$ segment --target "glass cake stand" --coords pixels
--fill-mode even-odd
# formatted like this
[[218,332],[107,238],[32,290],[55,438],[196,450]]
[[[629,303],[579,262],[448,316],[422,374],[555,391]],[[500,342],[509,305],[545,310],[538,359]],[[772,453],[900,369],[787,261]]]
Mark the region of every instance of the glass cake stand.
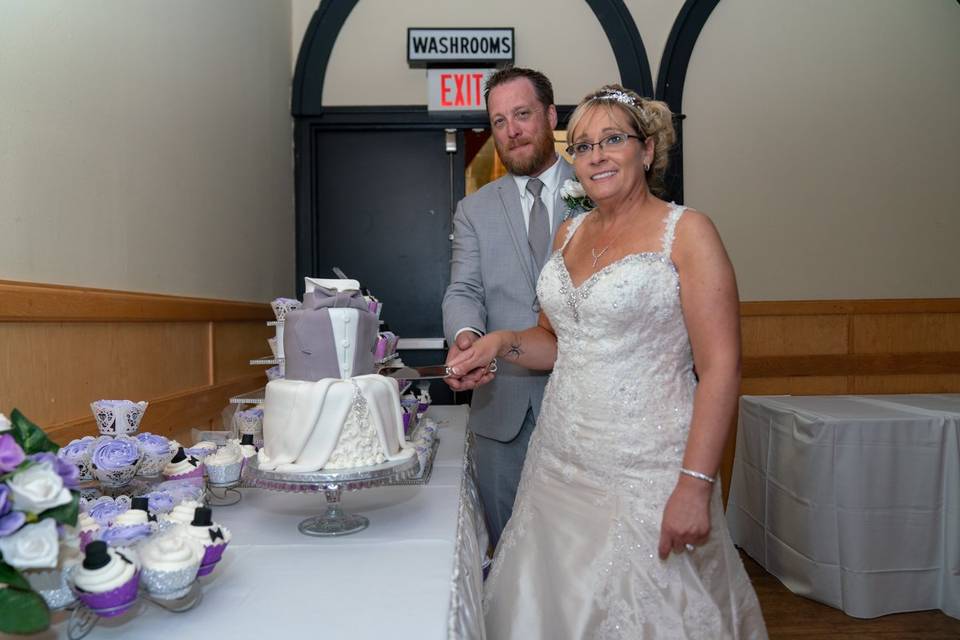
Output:
[[250,458],[247,481],[254,486],[276,491],[299,493],[325,493],[327,508],[323,514],[311,517],[299,523],[298,530],[305,535],[326,537],[345,535],[361,531],[369,526],[369,518],[347,512],[341,505],[341,492],[393,484],[406,484],[420,474],[420,462],[417,454],[410,457],[373,466],[334,470],[325,470],[309,473],[286,473],[259,469],[256,458]]

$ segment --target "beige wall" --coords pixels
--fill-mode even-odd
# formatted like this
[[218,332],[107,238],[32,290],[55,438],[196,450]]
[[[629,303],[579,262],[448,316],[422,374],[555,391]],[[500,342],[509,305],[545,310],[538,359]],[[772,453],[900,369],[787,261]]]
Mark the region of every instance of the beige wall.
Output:
[[[289,109],[291,70],[317,0],[207,0],[203,2],[2,0],[0,4],[0,278],[250,300],[291,293],[293,281],[293,183]],[[959,162],[960,120],[954,116],[960,100],[960,11],[952,0],[862,0],[793,2],[788,0],[723,0],[709,19],[691,61],[684,100],[686,200],[713,215],[735,260],[744,300],[826,298],[960,296]],[[598,84],[617,78],[616,62],[600,26],[584,1],[431,0],[415,3],[360,0],[336,42],[326,80],[325,99],[329,105],[424,104],[424,72],[406,66],[404,40],[407,26],[515,26],[518,64],[544,69],[555,82],[558,102],[571,103]],[[654,71],[682,0],[627,0]]]
[[129,290],[260,301],[292,292],[294,281],[293,183],[290,110],[290,3],[255,0],[142,1],[1,0],[0,5],[0,279],[69,284]]
[[685,85],[685,200],[713,215],[736,266],[743,299],[960,297],[960,117],[960,7],[952,0],[846,0],[842,2],[724,0],[718,5],[697,42]]
[[[723,0],[712,13],[694,51],[685,86],[685,201],[713,215],[736,265],[743,300],[960,296],[960,179],[956,149],[960,147],[960,120],[955,114],[960,99],[960,11],[953,0],[847,0],[840,2],[821,0]],[[432,0],[418,3],[360,0],[334,46],[323,96],[327,105],[425,104],[424,73],[405,65],[404,35],[407,26],[514,26],[517,30],[517,64],[543,69],[555,83],[558,103],[574,103],[591,88],[618,78],[616,62],[600,26],[585,1],[502,1]],[[645,44],[654,83],[666,41],[684,0],[625,0]],[[294,0],[294,60],[316,0]]]

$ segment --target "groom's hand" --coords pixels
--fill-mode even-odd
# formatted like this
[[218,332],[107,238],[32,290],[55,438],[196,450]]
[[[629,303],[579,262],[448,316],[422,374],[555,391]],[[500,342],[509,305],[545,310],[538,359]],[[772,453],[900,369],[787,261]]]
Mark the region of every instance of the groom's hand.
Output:
[[[472,389],[492,380],[493,375],[483,368],[479,367],[460,376],[452,376],[444,379],[448,386],[455,391],[463,391]],[[480,337],[472,331],[463,331],[456,337],[455,344],[450,347],[446,361],[447,365],[456,360],[462,353],[470,348]]]

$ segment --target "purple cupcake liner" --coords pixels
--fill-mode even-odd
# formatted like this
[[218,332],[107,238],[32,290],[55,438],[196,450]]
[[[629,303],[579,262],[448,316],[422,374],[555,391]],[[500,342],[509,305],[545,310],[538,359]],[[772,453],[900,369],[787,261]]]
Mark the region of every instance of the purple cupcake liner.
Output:
[[77,590],[78,598],[98,616],[106,618],[115,617],[123,614],[136,602],[140,575],[138,570],[132,578],[118,588],[102,593],[91,593]]
[[202,559],[200,568],[197,575],[200,576],[205,576],[211,573],[216,565],[220,560],[227,545],[227,543],[205,546],[204,554]]

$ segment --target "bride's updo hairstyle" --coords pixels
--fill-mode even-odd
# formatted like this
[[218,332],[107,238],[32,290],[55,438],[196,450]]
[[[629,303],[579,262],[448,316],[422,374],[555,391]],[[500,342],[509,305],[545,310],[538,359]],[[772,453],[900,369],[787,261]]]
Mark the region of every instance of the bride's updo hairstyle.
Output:
[[583,118],[598,109],[605,109],[614,117],[621,121],[626,115],[626,123],[633,127],[633,132],[644,139],[651,137],[654,141],[654,157],[649,169],[646,173],[646,179],[650,189],[657,194],[663,193],[664,177],[669,161],[669,152],[676,140],[671,111],[665,102],[646,99],[618,84],[610,84],[602,87],[598,90],[589,94],[583,99],[570,116],[567,129],[567,142],[571,144],[576,140],[577,127]]

